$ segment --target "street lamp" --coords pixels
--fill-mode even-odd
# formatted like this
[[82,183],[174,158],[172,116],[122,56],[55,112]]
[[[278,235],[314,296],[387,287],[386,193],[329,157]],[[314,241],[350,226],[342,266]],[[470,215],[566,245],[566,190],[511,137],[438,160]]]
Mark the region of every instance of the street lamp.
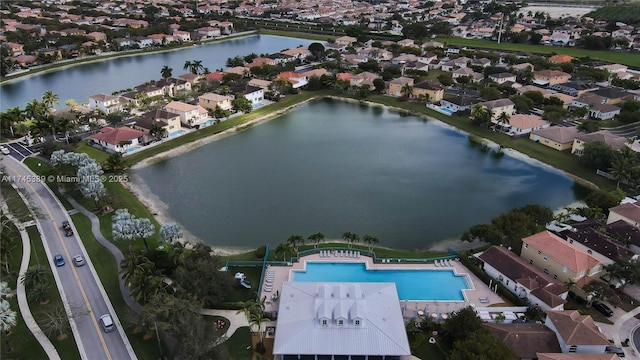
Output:
[[165,360],[165,357],[164,357],[161,344],[158,331],[157,324],[156,320],[154,320],[154,325],[157,341],[160,354],[160,358],[161,360]]

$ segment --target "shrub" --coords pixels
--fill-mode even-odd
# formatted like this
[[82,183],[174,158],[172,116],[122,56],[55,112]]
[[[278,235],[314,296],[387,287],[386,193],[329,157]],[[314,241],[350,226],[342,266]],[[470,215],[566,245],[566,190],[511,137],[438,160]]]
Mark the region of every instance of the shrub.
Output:
[[266,254],[266,246],[263,245],[256,249],[255,256],[256,254],[256,258],[261,259],[263,259]]

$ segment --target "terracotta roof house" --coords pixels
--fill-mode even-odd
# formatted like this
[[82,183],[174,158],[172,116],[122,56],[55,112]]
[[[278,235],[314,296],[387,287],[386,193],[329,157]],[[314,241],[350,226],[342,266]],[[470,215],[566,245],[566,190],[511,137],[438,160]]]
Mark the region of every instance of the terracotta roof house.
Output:
[[554,55],[549,58],[549,62],[557,64],[560,63],[566,63],[570,62],[575,58],[573,57],[568,55],[558,54],[559,55]]
[[100,146],[107,151],[124,153],[130,148],[139,144],[140,139],[145,135],[145,133],[128,127],[120,127],[116,128],[110,127],[102,127],[98,133],[90,136],[93,143]]
[[223,70],[223,74],[235,74],[243,76],[243,77],[250,73],[250,69],[247,67],[241,66],[237,66],[235,67],[227,68]]
[[263,90],[267,90],[271,84],[272,83],[271,81],[253,78],[248,82],[248,86],[249,85],[256,87],[262,88]]
[[179,115],[181,123],[186,126],[195,127],[200,125],[204,122],[209,118],[207,110],[202,107],[198,105],[193,105],[178,101],[172,101],[164,107],[168,112],[173,113]]
[[571,149],[575,138],[580,132],[576,126],[570,127],[554,126],[545,129],[541,129],[532,131],[529,136],[529,139],[559,151]]
[[373,83],[374,80],[380,78],[380,76],[376,74],[369,72],[363,72],[355,75],[351,77],[350,84],[352,86],[369,86],[370,89],[374,89],[375,87]]
[[216,71],[216,72],[209,73],[204,75],[205,79],[208,80],[218,81],[222,81],[222,79],[224,74],[220,71]]
[[540,116],[533,114],[514,114],[509,119],[509,124],[508,134],[514,136],[526,135],[531,133],[533,131],[549,128],[551,125],[549,121],[543,120]]
[[614,354],[587,354],[565,353],[537,353],[537,359],[540,360],[619,360],[618,356]]
[[609,215],[607,221],[607,225],[611,224],[617,221],[621,220],[633,226],[640,228],[640,202],[637,201],[632,203],[626,203],[613,207],[609,209]]
[[484,325],[493,336],[499,339],[512,350],[513,354],[519,359],[536,359],[536,352],[561,352],[556,333],[542,324],[520,323],[485,323]]
[[482,268],[489,276],[503,284],[506,288],[520,298],[527,298],[532,304],[536,304],[540,306],[545,310],[563,310],[568,291],[565,287],[553,280],[550,276],[545,274],[540,270],[504,247],[496,246],[492,246],[476,257],[483,262]]
[[344,72],[343,73],[339,73],[336,75],[336,79],[339,80],[346,81],[350,81],[351,79],[354,75],[352,73],[348,73]]
[[305,282],[283,282],[279,304],[273,352],[277,359],[311,358],[364,358],[397,359],[411,354],[395,283],[327,283]]
[[292,84],[293,88],[299,88],[305,86],[308,82],[308,76],[304,73],[299,73],[288,71],[287,72],[283,72],[277,75],[275,79],[282,79]]
[[602,271],[602,267],[603,263],[595,257],[571,245],[559,236],[548,231],[544,231],[522,239],[523,244],[520,257],[532,264],[559,281],[564,282],[570,279],[576,282],[583,281],[587,277],[592,276]]
[[598,141],[603,142],[610,146],[614,150],[619,150],[623,148],[627,143],[627,139],[624,137],[616,135],[607,130],[602,130],[587,134],[580,134],[574,138],[574,142],[572,146],[572,154],[581,155],[585,144]]
[[566,310],[562,311],[547,311],[547,317],[544,324],[555,332],[562,351],[564,353],[582,353],[593,354],[595,353],[604,354],[606,346],[610,345],[606,336],[600,332],[599,328],[595,324],[590,315],[582,315],[576,310]]

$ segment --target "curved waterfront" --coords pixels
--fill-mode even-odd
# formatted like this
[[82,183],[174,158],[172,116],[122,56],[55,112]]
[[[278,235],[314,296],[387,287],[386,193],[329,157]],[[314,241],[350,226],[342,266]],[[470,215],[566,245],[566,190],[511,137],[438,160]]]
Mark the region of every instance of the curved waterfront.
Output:
[[471,225],[488,221],[492,217],[514,207],[536,202],[556,209],[575,200],[572,191],[573,181],[558,171],[537,162],[527,162],[509,155],[498,158],[482,147],[469,143],[467,135],[436,121],[429,121],[380,108],[323,99],[301,107],[279,118],[172,158],[131,171],[137,184],[144,182],[152,194],[166,206],[166,215],[178,221],[196,237],[215,247],[253,248],[265,243],[277,244],[284,241],[292,234],[308,235],[321,230],[330,238],[339,238],[344,231],[375,235],[383,240],[380,245],[403,249],[426,249],[440,241],[457,238]]
[[268,35],[254,35],[164,52],[127,56],[86,63],[71,65],[57,71],[42,73],[14,80],[0,85],[0,111],[17,106],[23,107],[34,98],[40,99],[44,91],[51,90],[59,96],[60,102],[59,107],[63,107],[66,100],[73,99],[80,103],[88,101],[90,95],[101,93],[111,94],[112,92],[136,86],[154,79],[161,79],[160,70],[165,64],[173,69],[173,77],[187,72],[182,69],[186,60],[201,60],[203,65],[213,71],[225,67],[226,60],[237,55],[244,56],[253,52],[257,54],[278,52],[284,49],[311,44],[310,40]]

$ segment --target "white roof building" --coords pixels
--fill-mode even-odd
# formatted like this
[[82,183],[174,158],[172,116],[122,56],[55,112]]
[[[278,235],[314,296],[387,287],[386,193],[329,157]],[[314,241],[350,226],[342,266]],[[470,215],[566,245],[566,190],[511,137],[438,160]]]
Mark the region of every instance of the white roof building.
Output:
[[280,299],[273,352],[276,360],[301,359],[331,359],[335,356],[351,356],[351,359],[364,359],[368,356],[389,359],[394,359],[411,354],[395,283],[327,283],[305,282],[284,282]]

